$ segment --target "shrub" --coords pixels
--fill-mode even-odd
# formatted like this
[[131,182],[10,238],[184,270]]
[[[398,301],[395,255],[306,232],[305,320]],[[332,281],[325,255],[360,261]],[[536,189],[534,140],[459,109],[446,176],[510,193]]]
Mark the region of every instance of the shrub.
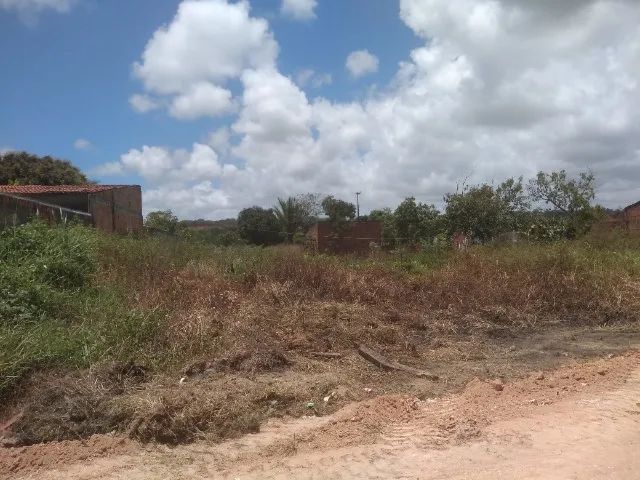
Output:
[[84,367],[105,356],[135,355],[140,347],[156,328],[152,315],[130,307],[125,300],[125,293],[116,282],[105,284],[98,282],[100,252],[112,241],[91,228],[80,226],[50,227],[39,221],[0,232],[0,397],[28,371],[36,367],[44,368],[61,366]]
[[36,222],[0,232],[0,322],[39,320],[56,314],[65,303],[65,297],[69,297],[90,285],[97,266],[94,253],[96,244],[94,231],[78,226],[66,228],[50,228],[44,224]]

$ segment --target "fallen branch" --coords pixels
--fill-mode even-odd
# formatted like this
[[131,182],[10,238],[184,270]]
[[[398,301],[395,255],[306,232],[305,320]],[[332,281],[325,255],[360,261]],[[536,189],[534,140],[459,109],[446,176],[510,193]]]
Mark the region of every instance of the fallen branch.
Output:
[[364,358],[377,366],[386,370],[392,370],[403,371],[419,377],[435,381],[439,379],[438,376],[429,372],[411,367],[388,359],[379,353],[361,344],[358,348],[358,353]]
[[313,356],[327,358],[342,358],[343,354],[336,352],[311,352],[312,357]]

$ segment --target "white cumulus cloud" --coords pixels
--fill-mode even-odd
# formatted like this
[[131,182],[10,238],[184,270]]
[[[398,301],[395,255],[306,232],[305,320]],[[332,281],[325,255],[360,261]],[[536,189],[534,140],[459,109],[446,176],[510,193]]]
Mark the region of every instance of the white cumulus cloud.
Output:
[[78,138],[78,139],[74,141],[74,148],[78,150],[88,150],[92,148],[93,147],[92,143],[88,140],[83,138]]
[[179,5],[177,14],[169,25],[158,29],[148,43],[142,55],[142,61],[134,65],[134,72],[144,83],[148,90],[163,94],[171,94],[182,93],[193,85],[204,81],[219,82],[239,75],[244,68],[273,64],[278,51],[278,46],[269,30],[267,20],[250,17],[248,1],[229,3],[225,0],[185,0]]
[[299,20],[308,20],[316,17],[315,11],[314,11],[317,5],[317,0],[282,0],[281,9],[283,15]]
[[237,169],[234,165],[221,163],[219,156],[209,144],[193,143],[191,150],[170,148],[144,145],[141,149],[132,149],[122,155],[119,161],[109,162],[96,169],[95,174],[106,176],[113,176],[133,173],[141,177],[146,186],[143,193],[145,211],[169,208],[183,216],[216,215],[216,210],[205,209],[228,207],[228,195],[225,191],[214,186],[214,182],[234,176]]
[[170,114],[174,117],[180,119],[194,119],[207,116],[214,117],[222,114],[231,112],[234,108],[232,100],[232,93],[228,90],[206,82],[202,82],[194,85],[185,93],[175,97],[170,108]]
[[367,74],[374,73],[378,70],[379,62],[377,57],[366,50],[360,50],[349,53],[345,65],[350,74],[355,78],[358,78]]
[[231,3],[226,0],[186,0],[180,3],[177,13],[169,25],[159,28],[146,45],[140,61],[134,64],[134,73],[143,83],[148,92],[170,98],[170,112],[180,119],[189,119],[226,113],[231,109],[230,92],[223,87],[226,81],[239,75],[246,68],[256,68],[273,64],[279,50],[266,20],[250,16],[250,6],[247,0]]
[[231,143],[231,134],[230,129],[226,126],[218,128],[209,134],[207,140],[207,144],[213,148],[217,152],[223,155],[227,155],[230,149]]
[[118,161],[112,161],[100,165],[94,168],[90,173],[94,175],[109,177],[123,175],[125,172],[122,164]]
[[234,210],[229,208],[229,200],[227,194],[214,186],[211,181],[204,181],[189,187],[179,186],[175,188],[151,188],[143,191],[143,203],[145,212],[170,208],[185,218],[211,218],[215,217],[224,218],[236,215]]
[[36,23],[39,14],[46,10],[51,10],[60,13],[67,13],[78,0],[0,0],[0,9],[16,12],[25,23],[30,24]]
[[7,10],[14,10],[20,12],[39,12],[43,10],[50,9],[60,12],[67,12],[76,1],[77,0],[0,0],[0,8]]
[[143,178],[158,183],[168,183],[178,181],[186,182],[199,180],[203,178],[214,178],[220,175],[223,168],[219,162],[217,153],[208,145],[195,143],[190,151],[181,149],[173,150],[162,147],[144,146],[140,149],[132,149],[121,157],[120,161],[122,170],[134,172]]
[[303,69],[298,71],[295,77],[296,83],[301,87],[305,87],[309,86],[315,88],[320,88],[324,86],[331,85],[333,81],[332,75],[328,73],[318,73],[311,69]]
[[[538,170],[565,169],[572,173],[592,168],[598,179],[598,200],[615,207],[640,199],[640,44],[640,2],[629,0],[581,0],[524,2],[517,0],[400,0],[399,16],[424,43],[408,53],[388,86],[350,103],[321,98],[309,99],[301,87],[310,86],[315,73],[294,74],[295,82],[276,67],[277,46],[265,19],[251,18],[247,3],[227,4],[221,0],[182,3],[172,24],[158,32],[168,33],[185,18],[184,5],[214,5],[208,24],[224,23],[228,7],[247,25],[261,25],[262,42],[272,43],[262,61],[247,61],[243,53],[222,75],[216,66],[205,67],[196,52],[206,49],[210,58],[226,58],[226,42],[203,46],[202,35],[185,30],[177,43],[183,51],[184,72],[160,68],[157,77],[144,79],[150,92],[172,98],[187,94],[193,86],[203,81],[224,89],[226,80],[238,81],[241,91],[233,120],[219,126],[205,142],[185,151],[149,146],[127,152],[118,163],[122,170],[137,172],[145,181],[147,206],[172,209],[182,216],[222,218],[253,204],[270,206],[278,196],[307,192],[325,192],[351,199],[353,191],[362,191],[363,209],[397,205],[406,195],[440,205],[443,195],[466,177],[468,182],[498,182],[509,176],[533,176]],[[237,33],[249,44],[255,33],[250,30]]]
[[134,94],[129,98],[129,102],[131,106],[136,112],[141,113],[146,113],[160,108],[160,104],[154,99],[148,95],[142,94]]

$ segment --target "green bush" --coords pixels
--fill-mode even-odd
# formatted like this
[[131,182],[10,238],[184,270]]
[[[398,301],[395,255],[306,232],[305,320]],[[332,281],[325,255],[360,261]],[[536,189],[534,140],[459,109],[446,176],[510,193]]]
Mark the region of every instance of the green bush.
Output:
[[116,282],[98,282],[98,274],[106,247],[113,242],[121,242],[120,248],[127,248],[127,240],[103,236],[93,229],[81,226],[51,227],[39,221],[0,232],[0,397],[28,371],[37,367],[85,367],[102,358],[136,356],[140,348],[153,333],[158,323],[153,314],[132,309],[125,300],[124,288]]
[[0,232],[0,322],[30,321],[39,320],[56,315],[64,304],[66,299],[90,285],[96,271],[95,248],[96,243],[95,232],[81,226],[73,226],[66,228],[50,228],[39,221]]

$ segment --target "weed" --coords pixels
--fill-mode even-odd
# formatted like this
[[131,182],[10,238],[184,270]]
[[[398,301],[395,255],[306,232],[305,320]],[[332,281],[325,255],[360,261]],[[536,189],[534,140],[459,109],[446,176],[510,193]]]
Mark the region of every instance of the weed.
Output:
[[[163,238],[127,238],[103,235],[85,227],[52,228],[34,224],[5,231],[0,237],[0,397],[9,398],[21,379],[40,371],[52,370],[72,373],[109,362],[140,364],[160,376],[169,375],[175,384],[186,365],[209,365],[221,385],[227,375],[251,385],[255,376],[284,373],[315,351],[346,351],[361,342],[408,362],[414,360],[423,346],[445,334],[509,335],[556,325],[606,325],[640,320],[640,243],[631,238],[589,238],[577,241],[474,247],[462,252],[434,248],[422,253],[379,253],[369,258],[310,255],[297,247],[217,247]],[[97,402],[87,400],[86,408],[105,416],[102,422],[79,430],[88,434],[113,428],[130,429],[137,438],[176,442],[195,439],[208,429],[221,438],[252,429],[267,414],[258,395],[231,401],[224,391],[205,404],[193,404],[178,391],[162,398],[152,391],[136,392],[121,384],[93,394],[83,387],[72,395],[99,395]],[[73,419],[46,436],[43,429],[29,432],[30,439],[74,438]],[[73,407],[59,401],[50,418],[67,418],[59,412]],[[296,391],[287,391],[287,397],[296,398]],[[34,405],[35,416],[43,411]]]

